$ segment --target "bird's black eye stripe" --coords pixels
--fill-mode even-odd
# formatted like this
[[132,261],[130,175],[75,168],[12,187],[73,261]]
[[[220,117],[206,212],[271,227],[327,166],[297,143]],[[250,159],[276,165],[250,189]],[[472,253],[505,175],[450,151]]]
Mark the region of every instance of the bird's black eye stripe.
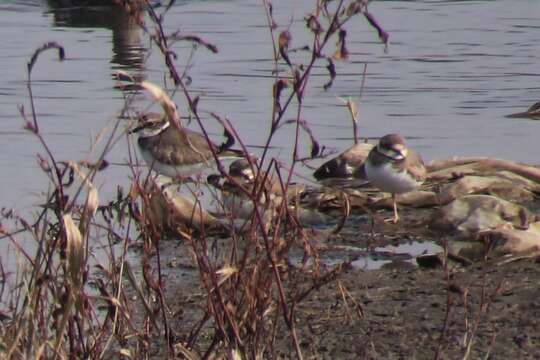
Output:
[[165,129],[168,125],[168,123],[159,122],[153,121],[149,121],[147,122],[143,122],[142,124],[135,127],[129,131],[130,134],[139,132],[140,131],[144,129],[155,130],[161,129]]
[[141,125],[135,127],[129,131],[130,134],[138,132],[144,128],[145,128],[145,124]]

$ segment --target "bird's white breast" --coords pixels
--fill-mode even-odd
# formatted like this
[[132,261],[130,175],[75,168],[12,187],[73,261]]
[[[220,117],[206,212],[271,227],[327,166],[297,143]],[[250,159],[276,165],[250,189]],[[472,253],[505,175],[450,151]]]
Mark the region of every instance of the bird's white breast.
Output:
[[405,171],[398,171],[392,167],[391,163],[383,164],[380,166],[373,166],[370,161],[366,161],[365,166],[366,174],[372,185],[378,188],[382,191],[396,194],[409,192],[418,188],[422,183],[417,181]]
[[251,217],[254,210],[254,205],[252,200],[246,197],[228,193],[223,195],[222,199],[224,208],[230,213],[240,218],[247,219]]
[[154,171],[158,173],[172,178],[179,177],[186,177],[198,174],[202,172],[209,165],[205,162],[201,162],[188,165],[171,165],[161,162],[153,156],[151,152],[144,148],[139,146],[140,152],[142,156],[146,162]]

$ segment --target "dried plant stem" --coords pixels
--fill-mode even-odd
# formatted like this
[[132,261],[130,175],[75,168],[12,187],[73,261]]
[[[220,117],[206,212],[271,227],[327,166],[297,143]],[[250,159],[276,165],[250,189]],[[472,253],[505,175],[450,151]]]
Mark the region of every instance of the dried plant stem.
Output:
[[448,240],[444,237],[443,244],[444,268],[444,272],[446,287],[446,302],[445,315],[442,326],[440,332],[437,349],[434,358],[436,360],[440,360],[442,357],[443,343],[447,337],[447,333],[448,329],[450,316],[453,306],[453,302],[451,297],[450,274],[448,263]]
[[[23,358],[96,358],[122,356],[128,358],[153,356],[156,347],[160,356],[195,358],[264,358],[279,355],[276,346],[281,345],[280,329],[286,329],[284,340],[300,360],[304,358],[297,321],[299,306],[311,292],[337,279],[343,268],[326,269],[321,263],[317,248],[311,245],[308,231],[302,228],[298,208],[290,206],[287,195],[302,150],[300,140],[302,130],[310,136],[312,157],[319,153],[318,144],[306,121],[301,119],[312,72],[319,60],[327,61],[331,80],[324,88],[329,88],[337,75],[333,59],[322,54],[332,38],[338,37],[339,56],[347,58],[346,33],[342,26],[366,4],[340,0],[335,2],[317,1],[311,29],[313,39],[311,52],[302,61],[300,53],[289,48],[292,37],[289,28],[277,35],[270,1],[263,0],[273,53],[274,84],[273,107],[266,144],[259,160],[248,156],[250,167],[256,175],[254,186],[240,190],[252,204],[254,210],[247,224],[235,229],[235,215],[229,215],[231,246],[215,257],[217,241],[203,220],[206,213],[199,199],[204,189],[198,187],[192,191],[195,202],[183,213],[186,222],[201,223],[194,229],[176,222],[167,231],[187,242],[196,264],[206,305],[186,333],[175,327],[177,318],[171,315],[165,265],[164,238],[169,236],[152,206],[155,199],[170,192],[156,186],[150,170],[142,177],[142,172],[131,166],[132,184],[126,195],[119,186],[117,199],[101,206],[96,180],[107,155],[119,142],[127,138],[129,164],[135,165],[132,140],[121,130],[122,118],[108,124],[91,143],[91,152],[104,143],[95,163],[60,159],[51,150],[40,128],[33,97],[31,72],[41,52],[50,49],[57,49],[62,60],[65,52],[57,43],[47,43],[35,52],[28,64],[28,89],[32,116],[19,107],[27,130],[34,135],[46,155],[38,156],[39,165],[48,178],[51,189],[42,210],[32,224],[14,216],[18,230],[1,234],[15,244],[30,269],[17,275],[18,286],[11,297],[14,308],[4,355]],[[176,91],[187,100],[189,118],[195,119],[204,137],[211,142],[198,110],[199,98],[191,93],[189,71],[194,65],[193,56],[197,47],[216,53],[218,48],[196,35],[179,33],[166,34],[163,17],[169,7],[160,13],[145,0],[153,26],[151,35],[144,24],[138,8],[123,4],[160,51]],[[280,126],[293,123],[295,127],[290,166],[283,167],[278,159],[269,156],[269,148]],[[148,90],[159,103],[170,121],[181,131],[184,125],[173,101],[163,89],[149,82],[135,80],[131,75],[132,88]],[[247,156],[248,148],[227,118],[210,112],[225,129],[227,140],[222,146],[226,148],[236,141]],[[184,71],[175,69],[176,55],[171,47],[178,41],[194,43]],[[140,277],[129,265],[128,256],[133,243],[140,247]],[[20,234],[25,234],[36,244],[34,255],[17,240]],[[350,301],[360,308],[343,286],[338,285],[350,319]],[[236,185],[242,185],[226,173],[212,146],[213,157],[222,176]],[[122,113],[125,118],[131,113],[134,97],[125,96]],[[269,190],[269,183],[278,185],[282,199],[274,203]],[[293,246],[303,251],[302,267],[289,266],[296,261]],[[320,18],[328,29],[317,28]],[[350,209],[345,197],[345,217]],[[283,120],[293,110],[292,120]],[[141,315],[136,315],[133,309],[141,309]],[[207,330],[213,331],[211,337],[206,337]],[[173,207],[166,207],[167,216]],[[2,283],[0,297],[5,293]],[[103,251],[105,260],[99,259]]]

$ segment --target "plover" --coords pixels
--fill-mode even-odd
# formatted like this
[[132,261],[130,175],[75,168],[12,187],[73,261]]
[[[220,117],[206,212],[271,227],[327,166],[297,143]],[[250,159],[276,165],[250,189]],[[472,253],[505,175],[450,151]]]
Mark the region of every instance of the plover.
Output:
[[221,196],[224,209],[237,216],[245,219],[251,217],[254,209],[254,203],[248,194],[252,194],[258,202],[259,209],[268,208],[274,209],[281,204],[283,197],[283,193],[280,184],[264,172],[260,174],[257,181],[257,169],[256,161],[251,162],[245,158],[241,158],[234,161],[230,164],[229,171],[230,180],[225,178],[220,175],[210,175],[207,180],[211,185],[221,190]]
[[364,164],[367,177],[371,184],[384,192],[388,192],[392,194],[394,214],[393,222],[397,223],[399,219],[395,195],[412,191],[417,189],[424,181],[426,177],[426,170],[420,155],[410,150],[406,147],[404,138],[398,134],[389,134],[382,137],[377,145],[370,151],[369,155]]
[[359,186],[367,182],[364,166],[364,162],[373,146],[372,144],[364,143],[358,143],[346,150],[336,157],[327,161],[316,170],[313,175],[316,180],[326,186]]
[[141,124],[130,132],[138,134],[137,144],[142,156],[150,168],[159,174],[174,178],[180,178],[198,174],[206,168],[210,167],[214,162],[213,150],[219,159],[236,158],[244,155],[240,150],[223,149],[206,139],[202,134],[183,127],[178,128],[170,123],[165,115],[154,113],[147,113],[140,116]]
[[508,115],[505,117],[512,118],[523,118],[536,119],[540,119],[540,100],[529,107],[526,112],[521,112]]

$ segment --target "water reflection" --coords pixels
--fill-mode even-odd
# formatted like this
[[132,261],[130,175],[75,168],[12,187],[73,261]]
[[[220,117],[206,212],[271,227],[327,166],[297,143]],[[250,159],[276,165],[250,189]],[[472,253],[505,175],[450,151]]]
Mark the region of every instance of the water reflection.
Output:
[[113,54],[111,62],[129,70],[141,70],[144,64],[146,49],[141,46],[141,30],[137,23],[143,16],[143,12],[139,11],[136,18],[121,7],[116,5],[102,6],[73,6],[71,1],[67,1],[47,0],[53,16],[54,26],[61,27],[86,28],[103,28],[112,30],[112,34]]

